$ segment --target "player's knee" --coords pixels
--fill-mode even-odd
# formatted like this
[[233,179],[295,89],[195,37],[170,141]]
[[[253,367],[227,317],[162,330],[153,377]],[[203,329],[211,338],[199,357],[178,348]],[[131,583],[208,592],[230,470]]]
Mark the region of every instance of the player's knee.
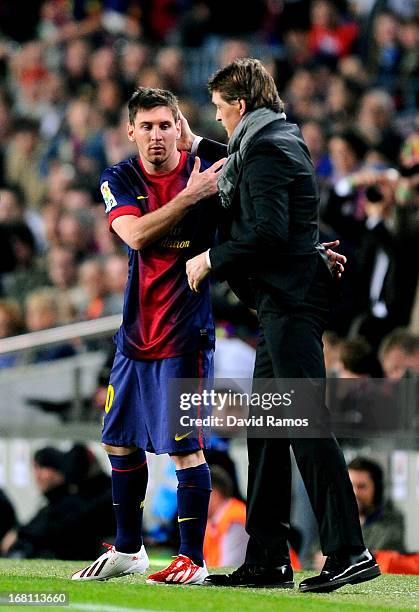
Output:
[[203,451],[199,450],[191,453],[183,454],[171,454],[171,457],[175,463],[176,469],[185,469],[198,466],[206,462],[205,457]]
[[131,454],[137,450],[137,449],[138,448],[134,447],[114,446],[106,444],[102,444],[102,446],[107,453],[113,455],[117,455],[122,456]]

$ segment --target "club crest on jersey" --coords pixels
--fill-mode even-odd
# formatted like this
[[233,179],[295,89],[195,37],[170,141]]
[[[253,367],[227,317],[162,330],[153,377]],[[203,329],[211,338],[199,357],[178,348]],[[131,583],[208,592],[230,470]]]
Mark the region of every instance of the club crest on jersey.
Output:
[[108,181],[104,181],[101,185],[100,189],[105,203],[105,209],[106,213],[109,213],[111,209],[117,205],[117,202],[109,187]]

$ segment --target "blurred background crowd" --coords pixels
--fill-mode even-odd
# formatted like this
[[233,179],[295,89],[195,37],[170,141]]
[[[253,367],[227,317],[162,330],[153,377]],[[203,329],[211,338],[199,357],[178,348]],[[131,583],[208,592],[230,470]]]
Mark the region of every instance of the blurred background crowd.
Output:
[[[419,20],[417,0],[254,0],[248,7],[239,0],[33,0],[0,3],[0,339],[121,312],[127,269],[125,246],[109,230],[99,189],[99,177],[104,168],[136,153],[126,136],[126,103],[137,86],[163,87],[174,91],[195,133],[225,141],[206,88],[207,77],[237,57],[254,56],[262,60],[275,78],[289,120],[300,125],[316,169],[320,194],[321,240],[339,239],[348,264],[336,295],[329,327],[324,339],[328,376],[347,378],[387,377],[396,380],[419,372],[419,303],[418,278],[419,202]],[[11,507],[6,527],[0,535],[2,554],[16,556],[96,557],[99,536],[113,535],[113,518],[103,511],[109,522],[91,528],[85,551],[50,549],[62,536],[50,534],[51,517],[67,535],[82,519],[88,527],[99,511],[84,484],[87,478],[96,479],[105,509],[110,507],[109,481],[88,449],[77,446],[66,454],[48,447],[34,456],[35,479],[48,504],[28,525],[18,525]],[[206,546],[213,565],[238,564],[245,546],[244,507],[227,444],[219,439],[212,451],[214,488]],[[213,284],[213,305],[218,328],[217,377],[250,377],[257,338],[256,315],[241,304],[225,284]],[[384,500],[382,468],[362,458],[352,464],[352,476],[363,525],[375,534],[368,546],[403,550],[403,518]],[[0,354],[0,368],[55,360],[97,347],[77,340],[20,353]],[[174,473],[169,471],[153,502],[160,521],[157,527],[149,526],[149,541],[174,541],[169,527],[174,516]],[[113,350],[110,340],[105,347],[110,354],[100,375],[97,391],[89,406],[103,407]],[[312,559],[314,538],[308,538],[304,553]],[[294,549],[302,544],[295,535]],[[222,554],[234,550],[237,557]]]
[[[299,123],[315,164],[320,188],[322,240],[338,238],[349,261],[332,316],[326,349],[339,356],[331,369],[363,375],[377,375],[382,371],[375,356],[384,338],[396,328],[408,328],[409,368],[419,370],[417,340],[419,316],[417,239],[419,235],[419,129],[417,112],[419,88],[419,22],[416,0],[256,0],[248,12],[235,0],[223,4],[212,0],[103,0],[35,0],[29,4],[19,0],[0,4],[0,338],[121,312],[127,264],[123,244],[109,232],[98,187],[101,170],[135,152],[126,137],[126,101],[138,85],[173,89],[195,132],[221,140],[226,137],[215,120],[206,87],[206,80],[213,71],[240,56],[252,55],[262,59],[275,78],[290,120]],[[242,306],[224,284],[213,286],[215,315],[225,335],[241,336],[254,345],[258,329],[254,315]],[[76,348],[70,344],[32,353],[31,361],[49,360],[73,354]],[[2,355],[0,367],[15,365],[18,356]],[[350,354],[350,363],[342,363],[342,356]],[[347,348],[346,339],[357,340]]]

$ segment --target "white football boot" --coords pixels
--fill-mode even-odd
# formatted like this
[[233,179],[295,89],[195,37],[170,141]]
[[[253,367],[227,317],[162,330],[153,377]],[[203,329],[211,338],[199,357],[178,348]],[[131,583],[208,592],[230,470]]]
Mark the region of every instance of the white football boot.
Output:
[[137,573],[142,574],[146,572],[149,567],[149,559],[143,545],[138,553],[124,553],[116,551],[114,546],[109,544],[103,544],[109,549],[90,565],[78,571],[72,575],[72,580],[80,580],[84,581],[97,580],[106,580],[131,574]]

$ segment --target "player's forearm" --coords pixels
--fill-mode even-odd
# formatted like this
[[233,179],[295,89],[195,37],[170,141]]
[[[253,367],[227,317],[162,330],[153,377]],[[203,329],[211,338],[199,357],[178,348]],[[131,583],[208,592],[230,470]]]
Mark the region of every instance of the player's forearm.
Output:
[[197,201],[187,187],[168,203],[157,210],[135,219],[130,230],[129,235],[121,236],[128,245],[135,250],[141,250],[149,246],[169,233],[173,228],[186,214],[192,205]]

